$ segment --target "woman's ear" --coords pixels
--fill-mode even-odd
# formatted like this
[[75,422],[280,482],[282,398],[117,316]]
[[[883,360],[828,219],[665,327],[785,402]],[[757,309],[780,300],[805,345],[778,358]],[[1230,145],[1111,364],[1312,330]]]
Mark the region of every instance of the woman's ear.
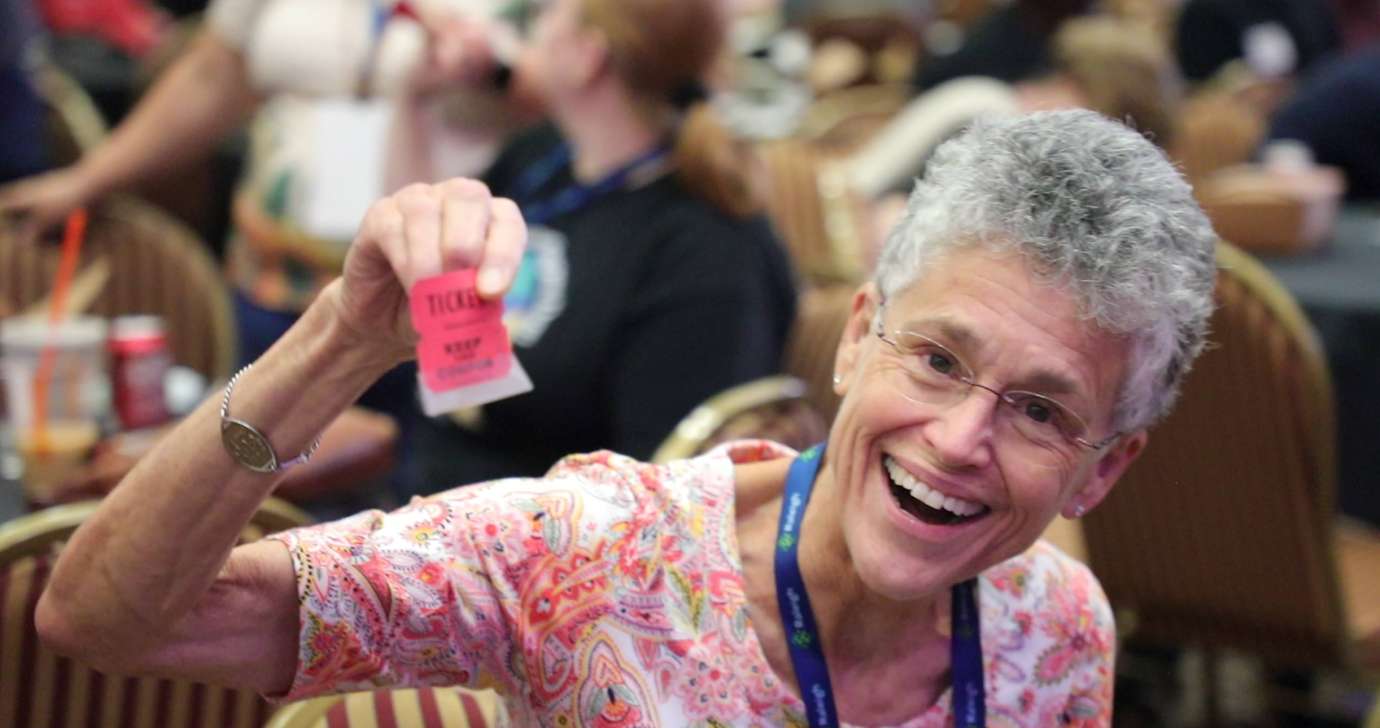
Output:
[[1143,451],[1148,441],[1148,434],[1144,429],[1121,437],[1101,455],[1093,467],[1084,486],[1070,498],[1061,513],[1067,518],[1078,518],[1095,508],[1107,496],[1114,485]]
[[874,282],[869,282],[859,287],[853,296],[851,311],[836,351],[833,387],[835,393],[841,397],[845,395],[856,372],[858,359],[861,349],[872,329],[874,316],[879,305],[880,295]]
[[590,25],[585,25],[578,30],[574,43],[568,48],[563,65],[567,65],[574,87],[583,89],[596,83],[601,77],[612,68],[612,61],[610,45],[608,39],[602,31]]

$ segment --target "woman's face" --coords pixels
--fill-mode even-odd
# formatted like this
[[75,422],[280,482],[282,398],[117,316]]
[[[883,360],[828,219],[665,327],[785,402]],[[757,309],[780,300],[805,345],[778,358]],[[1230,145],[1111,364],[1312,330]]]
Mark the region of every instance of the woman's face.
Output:
[[541,0],[514,68],[514,80],[519,97],[530,103],[549,108],[558,108],[565,100],[578,93],[601,71],[607,57],[607,48],[601,34],[584,19],[583,0]]
[[[1019,257],[962,249],[932,262],[920,279],[882,305],[871,284],[859,293],[835,363],[844,399],[830,435],[827,466],[842,497],[843,534],[854,566],[871,591],[899,602],[933,595],[1029,548],[1056,514],[1095,506],[1144,446],[1145,433],[1127,434],[1096,451],[1049,433],[1055,423],[1049,402],[1020,395],[1001,405],[993,392],[958,384],[960,371],[997,392],[1028,392],[1047,396],[1086,424],[1085,440],[1109,438],[1112,412],[1129,349],[1127,341],[1082,324],[1072,296],[1038,282]],[[881,306],[883,329],[895,346],[879,338],[872,320]]]

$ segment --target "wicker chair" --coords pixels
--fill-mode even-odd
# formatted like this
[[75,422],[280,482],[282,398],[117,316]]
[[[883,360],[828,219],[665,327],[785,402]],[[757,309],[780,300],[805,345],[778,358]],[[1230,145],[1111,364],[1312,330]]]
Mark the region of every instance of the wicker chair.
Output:
[[[236,359],[233,311],[229,291],[219,270],[202,243],[190,230],[153,206],[131,198],[113,198],[93,208],[82,256],[84,265],[100,257],[110,260],[110,280],[93,302],[91,313],[105,317],[145,313],[163,316],[167,329],[173,361],[195,369],[212,381],[227,379]],[[0,227],[0,299],[19,310],[46,296],[51,286],[59,252],[55,246],[21,246],[4,239],[5,230]]]
[[[103,675],[67,658],[59,657],[41,645],[33,626],[36,604],[64,541],[96,509],[95,501],[52,508],[0,525],[0,639],[0,726],[109,726],[121,728],[156,725],[160,728],[255,728],[263,724],[272,708],[252,691],[239,691],[191,682]],[[241,542],[255,541],[266,534],[306,524],[310,517],[284,502],[269,499],[242,533]]]
[[760,379],[733,387],[710,398],[684,418],[653,455],[652,462],[663,463],[700,454],[723,442],[746,438],[769,439],[797,449],[804,449],[827,437],[828,424],[810,405],[805,397],[805,383],[791,377],[777,376]]
[[1220,90],[1208,90],[1200,93],[1185,103],[1178,114],[1176,134],[1171,145],[1170,155],[1180,166],[1190,181],[1196,183],[1216,171],[1248,160],[1264,138],[1269,123],[1261,113],[1234,95]]
[[1153,433],[1150,446],[1105,502],[1083,521],[1090,561],[1115,607],[1136,613],[1138,640],[1152,644],[1201,646],[1210,652],[1229,647],[1255,653],[1274,666],[1307,668],[1335,665],[1380,671],[1380,541],[1373,532],[1338,525],[1334,516],[1335,434],[1332,385],[1317,338],[1293,299],[1263,266],[1231,245],[1218,247],[1217,311],[1212,320],[1213,342],[1188,378],[1177,411]]
[[108,134],[108,128],[104,119],[93,101],[77,82],[53,64],[43,64],[34,72],[33,81],[47,110],[46,139],[52,162],[58,166],[67,166],[79,160],[83,154],[100,144]]
[[801,297],[794,326],[788,341],[784,358],[784,372],[803,381],[806,387],[805,397],[817,412],[831,422],[839,404],[839,397],[834,391],[832,381],[835,363],[835,354],[851,311],[851,303],[856,286],[843,284],[809,289]]
[[863,276],[869,222],[864,205],[851,192],[846,178],[834,155],[813,142],[793,138],[762,143],[756,150],[765,172],[764,196],[767,214],[804,279],[811,284],[855,282]]
[[839,90],[820,98],[808,110],[797,135],[840,154],[850,153],[863,144],[888,123],[911,100],[913,91],[907,84],[872,84]]
[[406,726],[410,728],[482,728],[508,725],[506,712],[497,695],[490,691],[474,691],[455,688],[425,688],[386,690],[328,696],[295,703],[283,707],[263,728],[382,728],[386,726]]

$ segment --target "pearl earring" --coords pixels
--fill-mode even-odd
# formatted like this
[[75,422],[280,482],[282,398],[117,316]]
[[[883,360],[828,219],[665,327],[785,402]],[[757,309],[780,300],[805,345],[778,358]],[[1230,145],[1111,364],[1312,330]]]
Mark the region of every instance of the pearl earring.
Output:
[[1084,516],[1086,512],[1086,507],[1080,504],[1075,507],[1074,512],[1074,518],[1080,518]]
[[842,380],[842,376],[838,373],[834,373],[832,382],[836,385],[841,384]]

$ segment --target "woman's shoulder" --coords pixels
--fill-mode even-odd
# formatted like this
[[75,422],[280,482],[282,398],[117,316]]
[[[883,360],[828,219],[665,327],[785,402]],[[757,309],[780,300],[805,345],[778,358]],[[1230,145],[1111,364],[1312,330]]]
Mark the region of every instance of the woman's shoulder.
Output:
[[769,278],[776,287],[792,286],[794,274],[788,254],[770,222],[761,213],[739,218],[725,213],[680,188],[676,179],[668,178],[657,183],[655,214],[644,229],[648,250],[659,271],[671,270],[684,277],[699,278],[707,275],[723,283],[749,281],[756,283]]
[[985,597],[989,591],[996,600],[1015,610],[1034,609],[1044,611],[1050,618],[1091,617],[1099,629],[1112,629],[1112,610],[1099,582],[1088,566],[1041,539],[1021,554],[985,571],[982,575]]
[[745,243],[752,245],[777,244],[777,238],[765,214],[760,212],[739,217],[725,212],[687,190],[676,176],[672,175],[660,180],[662,216],[666,230],[676,233],[675,237],[689,241],[698,241],[702,244],[739,245]]
[[982,573],[980,595],[984,655],[994,680],[990,704],[1004,709],[1025,706],[1024,713],[1044,716],[1034,724],[1106,725],[1110,717],[1116,630],[1110,604],[1096,579],[1088,567],[1041,540],[1023,553]]

